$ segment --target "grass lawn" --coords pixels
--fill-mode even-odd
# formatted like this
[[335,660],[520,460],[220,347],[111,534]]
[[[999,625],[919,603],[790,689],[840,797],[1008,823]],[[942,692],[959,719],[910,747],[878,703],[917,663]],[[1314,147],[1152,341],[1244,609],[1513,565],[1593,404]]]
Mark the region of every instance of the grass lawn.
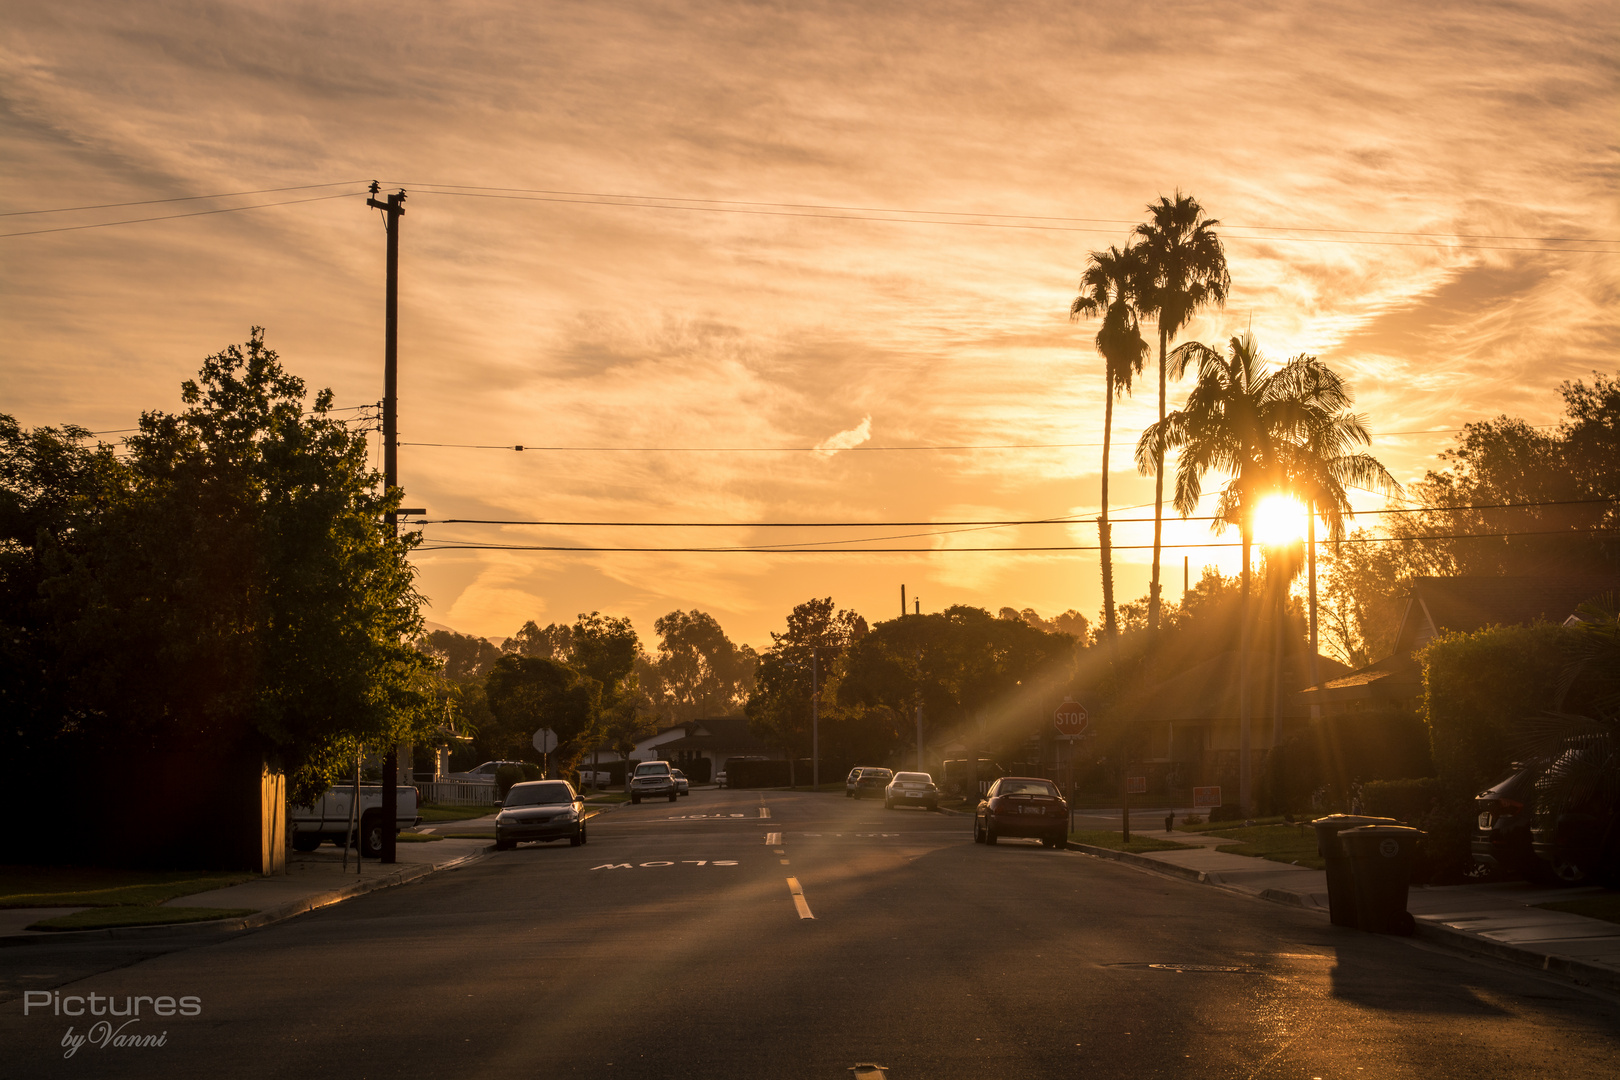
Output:
[[1620,924],[1620,893],[1610,892],[1602,895],[1592,896],[1573,900],[1544,903],[1536,906],[1545,909],[1571,913]]
[[[1178,831],[1204,833],[1211,832],[1223,835],[1228,831],[1245,827],[1241,821],[1224,821],[1212,823],[1205,820],[1202,824],[1190,825],[1183,825],[1179,817],[1175,826]],[[1256,826],[1286,824],[1281,816],[1252,818]]]
[[1069,833],[1069,838],[1071,842],[1133,853],[1183,849],[1188,849],[1194,846],[1161,839],[1133,831],[1131,842],[1124,844],[1121,832],[1102,830],[1088,830]]
[[149,906],[143,905],[91,909],[48,919],[32,924],[28,929],[62,931],[177,924],[241,917],[255,913],[255,909],[237,909]]
[[619,791],[617,792],[605,792],[584,796],[584,801],[591,804],[615,804],[628,802],[630,798],[627,792]]
[[1247,827],[1208,829],[1210,835],[1232,839],[1237,843],[1218,846],[1218,851],[1247,856],[1258,857],[1317,870],[1325,869],[1325,863],[1317,853],[1316,832],[1308,825],[1287,825],[1277,822]]
[[495,811],[496,807],[490,806],[466,806],[426,803],[419,807],[418,812],[424,824],[462,820],[484,816]]
[[7,866],[0,869],[0,907],[104,907],[156,905],[173,898],[241,883],[255,876],[248,873],[192,871],[142,871],[87,867],[49,867]]

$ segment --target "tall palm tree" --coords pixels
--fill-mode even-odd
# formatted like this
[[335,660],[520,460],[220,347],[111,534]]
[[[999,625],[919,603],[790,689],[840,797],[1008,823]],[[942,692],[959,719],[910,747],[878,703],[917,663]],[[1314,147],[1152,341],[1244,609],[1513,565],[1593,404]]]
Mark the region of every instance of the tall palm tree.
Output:
[[[1223,247],[1214,229],[1220,221],[1206,217],[1198,200],[1177,190],[1174,199],[1163,197],[1147,207],[1151,220],[1137,226],[1134,233],[1145,264],[1143,286],[1138,290],[1137,309],[1142,316],[1156,318],[1159,342],[1159,425],[1166,420],[1168,344],[1187,324],[1195,312],[1210,304],[1223,305],[1231,285]],[[1160,575],[1163,507],[1163,454],[1150,462],[1155,479],[1155,521],[1148,619],[1150,629],[1157,629],[1161,605]],[[1173,373],[1179,379],[1185,368],[1185,360]],[[1139,468],[1148,472],[1146,464],[1138,462]]]
[[1135,451],[1139,467],[1162,459],[1167,450],[1179,450],[1173,506],[1184,517],[1192,514],[1201,498],[1203,477],[1212,470],[1229,476],[1215,508],[1215,529],[1238,524],[1242,540],[1242,595],[1239,672],[1240,722],[1240,800],[1246,813],[1251,805],[1250,743],[1252,722],[1250,679],[1251,623],[1249,612],[1254,508],[1264,495],[1288,491],[1296,485],[1321,506],[1335,528],[1342,529],[1342,516],[1350,510],[1345,488],[1364,479],[1393,481],[1379,464],[1366,455],[1346,451],[1367,436],[1361,419],[1345,411],[1352,400],[1344,380],[1314,357],[1298,356],[1269,373],[1251,333],[1230,340],[1227,357],[1196,341],[1178,347],[1170,359],[1182,369],[1196,362],[1198,377],[1184,407],[1145,431]]
[[1095,339],[1096,350],[1104,359],[1105,391],[1105,425],[1102,451],[1101,508],[1098,522],[1101,552],[1105,635],[1112,641],[1117,635],[1111,560],[1111,535],[1107,516],[1112,413],[1115,398],[1131,392],[1133,376],[1141,373],[1150,348],[1141,336],[1138,316],[1132,304],[1142,264],[1135,249],[1110,246],[1106,252],[1092,252],[1070,311],[1070,319],[1101,314],[1102,322]]

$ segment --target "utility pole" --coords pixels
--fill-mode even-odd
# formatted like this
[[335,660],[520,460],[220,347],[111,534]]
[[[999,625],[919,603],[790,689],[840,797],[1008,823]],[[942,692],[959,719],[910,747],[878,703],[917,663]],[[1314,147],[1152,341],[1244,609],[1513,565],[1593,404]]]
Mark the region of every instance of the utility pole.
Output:
[[[391,491],[398,486],[397,461],[397,356],[398,334],[398,258],[399,220],[403,213],[404,190],[389,195],[383,203],[375,197],[380,191],[380,185],[373,180],[367,205],[383,211],[386,233],[385,358],[383,413],[384,471],[386,489]],[[383,763],[381,823],[382,835],[381,861],[386,864],[395,864],[397,851],[395,829],[398,818],[398,749],[391,744],[386,750]],[[397,527],[397,514],[391,511],[384,518],[391,534]]]
[[812,791],[819,791],[819,670],[818,665],[819,651],[816,645],[812,648]]

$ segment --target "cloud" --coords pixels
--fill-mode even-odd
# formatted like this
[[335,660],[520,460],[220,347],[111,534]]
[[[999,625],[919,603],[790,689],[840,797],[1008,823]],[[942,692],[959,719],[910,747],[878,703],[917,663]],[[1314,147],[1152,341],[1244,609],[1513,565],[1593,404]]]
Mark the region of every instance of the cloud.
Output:
[[836,433],[815,446],[816,451],[824,456],[831,457],[843,450],[847,450],[868,441],[871,436],[871,415],[867,414],[857,427]]

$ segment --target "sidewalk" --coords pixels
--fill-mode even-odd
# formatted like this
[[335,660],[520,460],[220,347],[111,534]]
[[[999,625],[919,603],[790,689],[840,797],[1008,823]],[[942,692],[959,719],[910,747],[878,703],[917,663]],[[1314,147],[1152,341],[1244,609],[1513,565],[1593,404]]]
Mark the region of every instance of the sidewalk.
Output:
[[[1435,887],[1413,886],[1407,905],[1417,923],[1416,937],[1547,971],[1613,991],[1620,991],[1620,925],[1569,913],[1545,910],[1532,905],[1599,894],[1600,888],[1544,889],[1523,882]],[[1196,849],[1132,854],[1071,842],[1070,849],[1272,901],[1328,914],[1326,872],[1252,857],[1220,852],[1214,848],[1232,841],[1201,834],[1143,829],[1141,834],[1196,845]]]
[[287,873],[252,879],[241,884],[175,898],[159,906],[252,909],[255,914],[237,918],[183,924],[76,931],[34,931],[26,929],[31,923],[85,909],[69,907],[0,909],[0,946],[145,938],[168,935],[202,935],[226,933],[268,925],[314,909],[468,864],[489,850],[489,840],[443,840],[435,842],[404,842],[397,844],[397,863],[388,867],[371,858],[362,860],[351,850],[345,872],[343,852],[327,845],[312,852],[288,852]]

